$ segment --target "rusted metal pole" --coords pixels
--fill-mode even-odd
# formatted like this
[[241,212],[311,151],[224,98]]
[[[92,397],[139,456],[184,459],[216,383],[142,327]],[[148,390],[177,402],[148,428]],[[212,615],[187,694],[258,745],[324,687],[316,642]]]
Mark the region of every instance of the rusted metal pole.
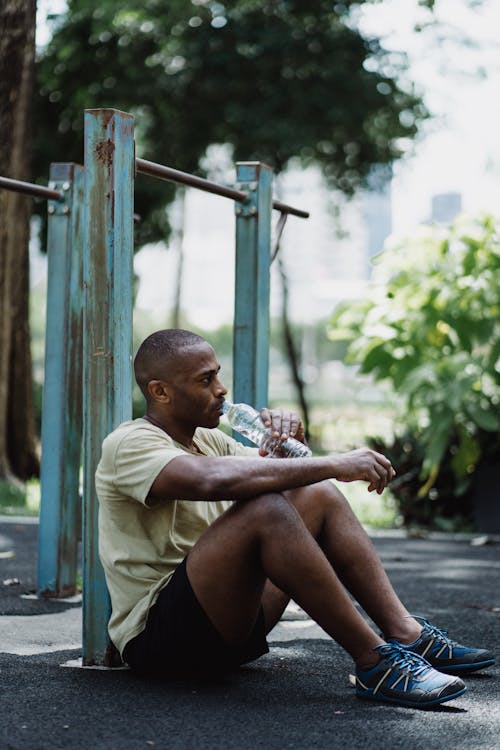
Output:
[[35,184],[4,177],[0,177],[0,188],[6,189],[12,192],[18,192],[49,200],[60,201],[64,200],[64,192],[56,189]]
[[104,437],[122,422],[132,417],[132,371],[133,243],[134,149],[134,120],[132,115],[110,109],[85,111],[85,206],[86,210],[84,264],[84,483],[83,564],[83,665],[113,666],[115,662],[107,631],[110,609],[110,600],[98,551],[98,506],[94,478]]
[[[136,169],[140,173],[197,188],[198,189],[225,197],[241,203],[247,199],[248,195],[246,191],[231,188],[220,184],[176,169],[139,158],[136,158]],[[287,213],[302,218],[308,218],[310,213],[290,206],[279,201],[273,201],[272,206],[277,210],[283,213]]]
[[64,200],[50,200],[48,206],[48,239],[47,244],[48,266],[47,310],[42,425],[41,499],[38,541],[38,594],[44,596],[66,596],[76,591],[77,554],[81,520],[79,481],[80,469],[82,420],[82,312],[83,200],[83,167],[72,163],[51,164],[50,175],[51,184],[63,195]]
[[249,195],[243,204],[235,206],[236,220],[236,249],[233,360],[233,392],[235,401],[241,401],[252,404],[257,408],[267,406],[268,394],[269,347],[270,262],[272,195],[273,170],[261,163],[240,161],[237,165],[237,180],[240,188]]

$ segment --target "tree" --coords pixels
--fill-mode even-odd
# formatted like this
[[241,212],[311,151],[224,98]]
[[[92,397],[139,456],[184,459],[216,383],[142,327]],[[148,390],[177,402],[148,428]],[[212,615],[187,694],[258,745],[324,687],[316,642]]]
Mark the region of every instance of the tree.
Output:
[[[81,161],[84,107],[112,106],[137,114],[138,147],[142,156],[189,171],[199,171],[200,160],[210,143],[231,143],[235,159],[257,159],[267,162],[279,173],[293,157],[320,164],[331,184],[350,194],[363,183],[374,164],[390,163],[401,155],[402,139],[412,138],[426,112],[419,98],[411,91],[402,90],[396,79],[404,67],[404,57],[386,56],[378,41],[365,39],[349,25],[350,2],[337,3],[321,0],[312,5],[305,0],[240,0],[234,3],[173,0],[167,4],[149,0],[128,2],[125,8],[116,0],[70,0],[68,9],[38,65],[36,162],[38,175],[45,176],[49,162],[60,158]],[[137,184],[136,209],[144,219],[137,242],[163,237],[166,229],[165,207],[174,195],[166,186],[143,178]]]
[[[363,183],[374,164],[390,163],[400,155],[400,139],[415,136],[418,124],[426,113],[417,95],[399,88],[395,78],[404,66],[404,57],[387,67],[383,50],[376,40],[366,40],[348,24],[351,3],[316,2],[313,9],[305,0],[240,0],[236,3],[170,2],[166,8],[151,0],[128,3],[125,9],[115,1],[70,0],[69,9],[39,64],[37,166],[41,177],[48,162],[56,158],[56,148],[69,160],[81,160],[82,113],[83,107],[114,106],[136,113],[140,154],[187,171],[199,171],[200,160],[210,143],[231,143],[235,159],[256,159],[267,162],[279,173],[294,156],[306,164],[317,162],[332,185],[351,195]],[[139,178],[136,191],[136,210],[144,219],[136,235],[137,245],[168,235],[165,207],[173,198],[172,188]],[[284,309],[283,328],[294,379],[305,416],[307,411],[295,348]],[[286,298],[286,277],[282,284]]]
[[[25,196],[0,190],[0,461],[0,479],[26,479],[39,472],[34,421],[30,345],[28,322],[29,302],[29,257],[28,250],[31,209],[31,200]],[[31,148],[32,96],[34,73],[36,0],[6,0],[0,8],[0,175],[29,181]]]
[[[24,143],[23,148],[4,148],[0,173],[26,179],[30,141],[29,124],[35,120],[34,171],[37,180],[46,184],[50,161],[82,161],[83,109],[93,107],[114,107],[133,112],[137,117],[138,153],[148,158],[196,173],[205,150],[212,143],[231,143],[235,159],[255,158],[269,163],[280,172],[295,155],[304,163],[318,162],[331,184],[350,194],[364,182],[373,164],[392,162],[400,156],[400,143],[413,137],[426,113],[419,97],[397,85],[398,74],[404,67],[404,58],[388,60],[378,41],[365,39],[351,26],[349,15],[353,0],[333,4],[325,0],[239,0],[233,3],[175,0],[163,4],[153,0],[131,0],[124,5],[116,0],[69,0],[67,13],[58,20],[52,40],[38,61],[33,117],[29,116],[30,67],[33,54],[34,1],[8,0],[2,7],[2,67],[2,105],[8,116],[2,110],[3,145]],[[23,477],[36,470],[31,423],[27,297],[28,237],[19,235],[8,246],[18,252],[7,259],[7,239],[2,239],[4,313],[0,322],[1,355],[0,427],[10,419],[10,430],[25,424],[15,441],[0,470]],[[138,176],[135,209],[144,218],[136,231],[136,245],[168,236],[169,228],[165,209],[175,196],[173,186]],[[18,207],[24,199],[2,196],[2,208],[10,218],[8,232],[27,233],[29,208],[21,217]],[[7,279],[25,283],[22,293],[16,293],[16,306]],[[21,22],[16,15],[23,8],[27,11]],[[9,408],[16,418],[5,416]]]

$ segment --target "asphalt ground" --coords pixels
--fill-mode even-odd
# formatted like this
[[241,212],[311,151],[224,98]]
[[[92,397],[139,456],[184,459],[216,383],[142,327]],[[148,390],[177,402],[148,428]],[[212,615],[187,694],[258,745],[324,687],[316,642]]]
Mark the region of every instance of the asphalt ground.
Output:
[[[462,697],[433,710],[406,709],[357,699],[348,679],[353,667],[350,657],[297,608],[290,608],[270,637],[270,653],[252,664],[220,678],[155,681],[137,678],[129,670],[97,670],[66,666],[77,663],[81,653],[81,605],[78,597],[65,601],[36,599],[37,524],[0,518],[0,750],[45,750],[61,748],[100,750],[177,750],[283,748],[407,748],[491,750],[500,748],[500,668],[496,666],[465,679],[469,690]],[[409,540],[400,534],[375,535],[374,542],[399,595],[412,612],[426,616],[460,642],[490,648],[499,654],[500,616],[500,540],[496,537],[483,544],[471,544],[471,539],[442,536]]]

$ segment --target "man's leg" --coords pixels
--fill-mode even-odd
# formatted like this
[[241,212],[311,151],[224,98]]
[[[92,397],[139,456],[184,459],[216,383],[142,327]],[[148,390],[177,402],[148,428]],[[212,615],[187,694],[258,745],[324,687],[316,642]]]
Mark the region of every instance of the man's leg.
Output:
[[[350,653],[358,665],[367,667],[379,659],[372,649],[384,642],[369,626],[354,605],[324,552],[314,538],[314,531],[324,530],[328,519],[307,517],[308,528],[293,504],[300,504],[300,493],[294,492],[293,502],[279,494],[271,494],[236,503],[205,532],[190,553],[187,562],[187,572],[197,599],[218,631],[229,644],[236,645],[243,642],[251,632],[261,605],[275,608],[274,616],[281,612],[289,596],[293,598],[324,630]],[[266,584],[267,578],[274,584],[274,588]],[[365,571],[365,578],[372,573]]]
[[411,643],[420,635],[421,627],[411,616],[396,594],[371,541],[342,494],[332,482],[328,481],[284,493],[297,509],[309,531],[318,542],[339,578],[358,603],[380,628],[386,638],[394,638],[403,643]]
[[[317,540],[342,582],[382,631],[387,640],[395,640],[419,654],[423,654],[434,667],[445,672],[463,674],[490,666],[495,662],[493,654],[487,650],[463,646],[447,638],[447,633],[421,618],[413,619],[395,593],[370,540],[355,517],[341,492],[329,481],[286,493],[287,497],[295,506],[312,534]],[[279,593],[273,591],[270,583],[266,592],[271,604],[268,610],[276,616],[278,612],[274,603],[280,601]]]
[[[326,632],[349,652],[356,663],[356,695],[366,699],[387,701],[400,705],[420,707],[439,704],[457,697],[467,689],[462,681],[436,672],[424,659],[396,644],[387,644],[370,628],[354,605],[333,568],[336,563],[342,568],[344,578],[360,591],[368,606],[376,606],[377,595],[368,596],[360,580],[360,567],[353,564],[352,555],[337,552],[337,547],[346,543],[341,539],[331,548],[331,513],[332,497],[326,488],[317,492],[331,500],[323,500],[323,513],[304,512],[312,531],[316,531],[332,558],[332,565],[293,504],[311,506],[304,493],[294,493],[293,499],[280,494],[271,494],[236,503],[204,533],[188,556],[187,573],[198,602],[228,645],[243,645],[252,631],[261,605],[276,616],[289,597],[293,598]],[[398,603],[402,617],[405,610],[377,569],[375,575],[382,607]],[[380,563],[359,534],[364,564]],[[341,530],[348,538],[352,542],[349,530]]]

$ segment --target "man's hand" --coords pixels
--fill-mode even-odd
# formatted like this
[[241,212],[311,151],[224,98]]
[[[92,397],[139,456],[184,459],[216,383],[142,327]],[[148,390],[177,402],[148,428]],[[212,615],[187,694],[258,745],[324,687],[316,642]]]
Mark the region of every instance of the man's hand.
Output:
[[[335,478],[340,481],[349,482],[359,480],[368,482],[368,492],[376,491],[380,495],[396,473],[388,459],[382,454],[367,448],[361,448],[342,454],[334,454],[336,471]],[[301,420],[298,414],[281,408],[273,409],[263,408],[260,412],[261,418],[265,426],[270,430],[272,437],[282,441],[292,437],[306,444],[304,428]],[[259,452],[261,456],[269,455],[266,450],[261,448]],[[278,450],[274,455],[280,455]]]
[[[272,437],[284,441],[290,437],[294,438],[302,443],[306,444],[304,427],[298,414],[280,408],[271,410],[267,408],[263,408],[260,412],[261,418],[265,426],[270,430]],[[261,449],[259,453],[263,456],[267,455],[267,451]]]
[[367,448],[360,448],[344,454],[335,454],[335,460],[338,468],[334,477],[340,481],[349,482],[357,480],[363,480],[369,482],[368,491],[370,492],[376,490],[380,495],[396,473],[389,460],[383,455],[377,452]]

